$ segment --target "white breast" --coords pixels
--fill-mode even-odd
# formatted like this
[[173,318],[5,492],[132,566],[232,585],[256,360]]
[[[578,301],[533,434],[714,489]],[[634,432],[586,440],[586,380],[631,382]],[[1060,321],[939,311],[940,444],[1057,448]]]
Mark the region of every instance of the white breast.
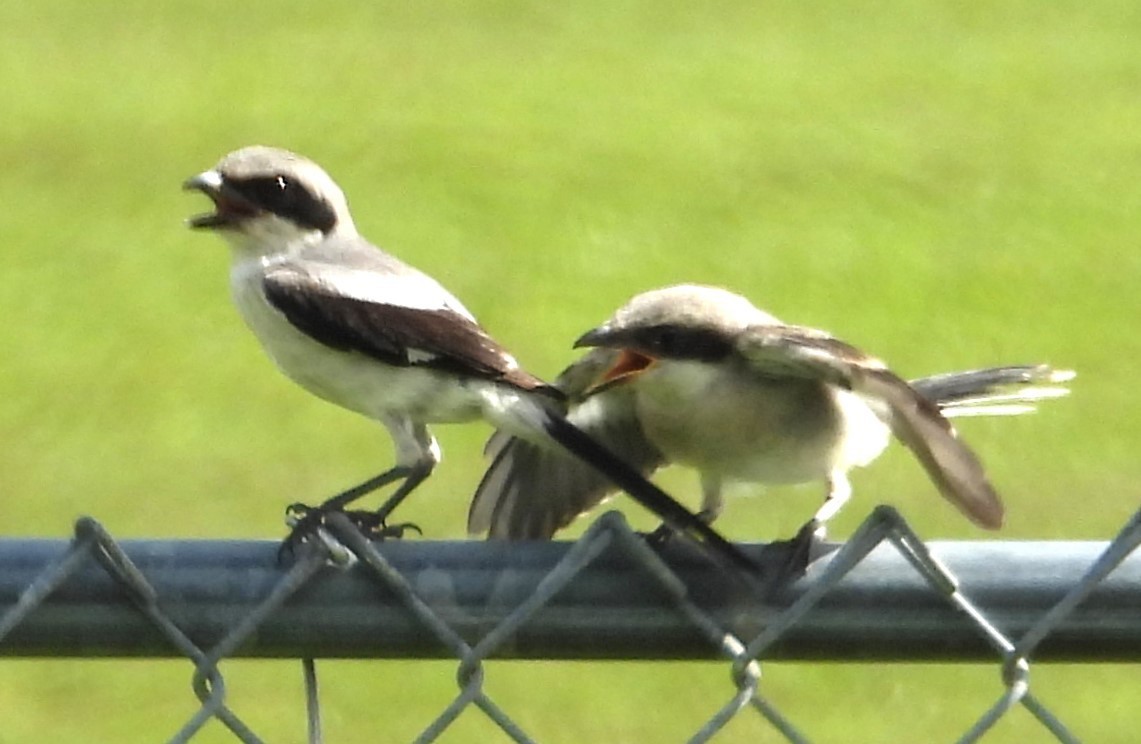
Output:
[[298,384],[325,400],[375,419],[390,414],[405,414],[425,423],[466,421],[479,417],[483,401],[479,391],[455,383],[449,376],[424,368],[391,366],[360,353],[336,350],[322,344],[298,330],[268,302],[262,289],[263,259],[235,262],[231,272],[232,296],[240,314],[280,370]]
[[657,363],[637,380],[637,407],[646,434],[669,459],[724,478],[763,483],[798,483],[826,479],[832,471],[865,464],[884,450],[890,434],[887,428],[858,396],[817,381],[788,378],[783,380],[759,378],[727,365],[672,361]]

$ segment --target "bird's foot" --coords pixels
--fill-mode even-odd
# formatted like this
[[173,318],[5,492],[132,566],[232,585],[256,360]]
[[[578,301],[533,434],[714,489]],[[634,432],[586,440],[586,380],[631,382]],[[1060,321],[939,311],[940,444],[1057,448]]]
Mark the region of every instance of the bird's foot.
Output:
[[641,534],[648,545],[655,548],[663,546],[674,538],[676,534],[675,529],[664,523],[650,532]]
[[805,574],[816,548],[826,537],[826,529],[825,524],[816,519],[812,519],[803,525],[796,535],[789,540],[775,542],[771,544],[785,552],[786,556],[774,579],[774,587],[796,580]]
[[396,539],[403,538],[406,533],[412,531],[422,536],[422,530],[417,524],[410,522],[395,524],[386,524],[385,517],[376,512],[366,511],[345,511],[336,506],[309,506],[298,502],[289,505],[286,510],[286,519],[291,526],[290,531],[279,548],[278,558],[282,563],[287,558],[293,556],[300,545],[308,540],[323,525],[330,513],[341,511],[360,530],[371,540]]
[[423,535],[423,531],[417,524],[410,522],[391,524],[386,523],[386,517],[377,512],[361,510],[344,512],[350,521],[370,538],[374,540],[393,539],[402,539],[407,532],[413,531],[418,535]]
[[292,557],[299,546],[303,543],[321,527],[330,510],[321,506],[313,507],[297,502],[286,507],[286,521],[290,526],[289,534],[284,538],[278,551],[278,558],[281,563],[288,557]]

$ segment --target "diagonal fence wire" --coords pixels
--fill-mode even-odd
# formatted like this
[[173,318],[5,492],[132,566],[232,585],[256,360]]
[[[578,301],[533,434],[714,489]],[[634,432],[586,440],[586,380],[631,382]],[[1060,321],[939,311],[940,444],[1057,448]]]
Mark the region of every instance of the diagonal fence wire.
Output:
[[[14,607],[0,617],[0,641],[49,598],[77,569],[93,560],[115,579],[135,608],[159,630],[176,649],[196,664],[192,687],[202,706],[169,741],[173,744],[189,741],[210,719],[217,719],[243,742],[258,743],[262,741],[225,703],[226,688],[223,676],[217,668],[217,662],[226,656],[256,630],[259,623],[309,580],[326,563],[326,555],[312,549],[306,551],[266,600],[237,625],[212,649],[205,651],[193,642],[160,606],[158,593],[111,535],[94,519],[83,517],[76,522],[74,539],[66,552],[39,575],[20,596]],[[310,727],[310,741],[319,740],[319,734]]]
[[[158,594],[110,535],[99,523],[89,517],[82,517],[75,524],[75,537],[68,551],[36,579],[20,597],[15,607],[0,620],[0,640],[40,605],[80,566],[93,559],[116,580],[140,613],[153,623],[180,652],[200,664],[206,656],[158,607]],[[243,742],[261,742],[250,729],[224,704],[225,690],[224,680],[216,668],[202,669],[210,681],[210,692],[201,700],[203,704],[200,710],[183,729],[185,736],[177,735],[170,741],[186,741],[209,717],[217,718]]]
[[[886,541],[893,545],[929,585],[978,621],[978,617],[973,608],[958,591],[957,583],[953,576],[931,553],[919,537],[893,508],[882,506],[876,509],[842,548],[827,559],[827,563],[811,586],[743,648],[736,661],[739,694],[709,721],[690,741],[695,742],[707,741],[732,718],[728,711],[744,709],[738,704],[744,694],[749,694],[747,702],[767,720],[788,740],[794,742],[808,742],[807,738],[779,713],[776,707],[761,695],[759,689],[759,673],[749,675],[742,666],[749,663],[755,670],[764,652],[795,626],[849,574],[875,548]],[[983,621],[981,627],[989,633],[993,627]]]
[[497,706],[482,691],[482,670],[469,644],[444,621],[415,591],[400,573],[344,515],[334,513],[327,520],[331,532],[348,547],[384,586],[394,592],[401,601],[433,635],[461,661],[461,669],[465,665],[472,667],[472,671],[460,680],[461,692],[429,726],[417,737],[416,742],[433,742],[459,715],[468,705],[474,703],[507,734],[517,742],[532,742],[530,738]]
[[532,593],[474,646],[469,646],[417,595],[409,583],[343,515],[334,515],[328,520],[331,532],[355,553],[362,564],[372,569],[387,588],[392,589],[441,641],[455,652],[461,663],[457,673],[461,694],[416,738],[417,743],[434,741],[468,705],[475,704],[517,742],[533,741],[511,719],[482,692],[483,662],[514,637],[520,629],[613,544],[619,545],[622,551],[635,557],[639,568],[648,580],[660,587],[676,609],[692,622],[714,648],[723,648],[731,658],[740,651],[740,643],[688,600],[688,588],[630,527],[619,512],[609,512],[598,519],[542,579]]
[[1014,704],[1021,702],[1059,741],[1075,743],[1081,741],[1067,729],[1062,722],[1029,692],[1029,661],[1034,649],[1078,607],[1141,543],[1141,511],[1137,511],[1077,584],[1029,630],[1004,652],[1002,677],[1007,690],[995,705],[985,713],[959,741],[974,742],[981,738]]
[[[708,741],[746,708],[754,709],[788,741],[804,742],[810,739],[761,694],[761,664],[793,645],[839,602],[873,597],[862,577],[869,565],[882,566],[885,543],[899,555],[930,596],[937,597],[999,657],[1005,691],[959,740],[976,741],[1019,702],[1060,742],[1078,740],[1029,690],[1030,658],[1063,627],[1141,544],[1141,512],[1134,516],[1112,543],[1032,623],[1019,623],[992,602],[984,581],[966,589],[938,556],[945,548],[926,545],[894,509],[879,507],[838,551],[812,565],[804,579],[773,594],[748,582],[736,582],[651,548],[616,512],[603,515],[551,565],[540,570],[499,567],[496,584],[526,591],[510,591],[496,599],[497,621],[474,628],[434,598],[424,574],[399,561],[406,545],[373,543],[346,518],[333,514],[318,539],[304,545],[289,568],[266,573],[266,583],[250,594],[224,632],[204,642],[190,639],[204,636],[175,600],[163,601],[164,574],[148,562],[153,581],[103,527],[89,517],[78,520],[72,542],[38,571],[8,606],[0,603],[0,652],[20,640],[13,633],[37,624],[37,611],[50,610],[52,597],[95,565],[114,580],[120,604],[125,601],[156,630],[167,647],[195,663],[191,686],[201,706],[169,741],[189,742],[210,719],[220,721],[240,742],[262,741],[226,703],[226,686],[218,663],[241,653],[272,630],[280,615],[298,611],[314,591],[362,577],[380,585],[402,610],[404,620],[429,631],[440,654],[457,659],[458,694],[415,740],[433,742],[469,707],[474,706],[517,743],[534,741],[483,689],[488,659],[510,656],[566,602],[579,601],[579,587],[622,566],[622,591],[677,617],[676,645],[702,657],[728,659],[734,692],[689,739],[692,743]],[[309,742],[322,740],[314,654],[302,652]]]

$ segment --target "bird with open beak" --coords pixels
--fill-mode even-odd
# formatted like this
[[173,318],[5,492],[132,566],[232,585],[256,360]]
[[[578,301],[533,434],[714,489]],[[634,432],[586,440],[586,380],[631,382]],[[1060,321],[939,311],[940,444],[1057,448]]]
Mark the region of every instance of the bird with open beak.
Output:
[[[609,320],[578,338],[575,347],[594,347],[554,382],[568,396],[568,418],[646,475],[671,462],[693,467],[700,473],[703,518],[712,522],[723,510],[723,485],[730,481],[766,484],[826,483],[826,499],[801,533],[818,536],[851,494],[848,472],[872,462],[895,436],[911,450],[940,493],[974,523],[989,530],[1003,525],[1004,509],[978,458],[958,435],[946,417],[956,415],[1007,415],[1029,412],[1041,400],[1068,393],[1060,384],[1074,376],[1042,365],[993,368],[938,376],[907,383],[878,360],[820,330],[784,324],[737,294],[713,286],[679,285],[640,294],[619,309]],[[570,460],[499,432],[487,444],[492,462],[476,492],[469,513],[469,532],[507,539],[546,538],[604,499],[610,492],[609,486]]]
[[302,537],[328,514],[385,485],[397,484],[387,501],[368,520],[381,535],[391,532],[386,521],[396,506],[432,473],[442,454],[427,424],[484,420],[540,447],[563,448],[697,542],[723,563],[752,569],[752,561],[642,475],[565,420],[561,412],[561,394],[520,367],[516,359],[478,324],[472,314],[437,281],[371,244],[356,231],[344,193],[322,168],[307,158],[278,148],[251,146],[229,153],[215,167],[187,180],[183,187],[201,192],[213,201],[214,211],[189,219],[192,228],[212,230],[231,244],[230,290],[239,312],[278,368],[296,383],[321,398],[382,423],[396,446],[394,467],[313,507],[295,504],[292,510],[301,518],[293,537]]

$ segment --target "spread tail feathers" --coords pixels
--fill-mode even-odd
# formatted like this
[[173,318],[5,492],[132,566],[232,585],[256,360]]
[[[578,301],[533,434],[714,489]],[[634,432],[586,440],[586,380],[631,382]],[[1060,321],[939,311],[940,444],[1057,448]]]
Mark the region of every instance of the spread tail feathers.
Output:
[[1046,364],[997,367],[929,376],[911,381],[912,387],[929,400],[937,404],[944,415],[948,417],[1018,415],[1035,411],[1039,402],[1068,395],[1070,391],[1065,385],[1077,375],[1072,370],[1057,370]]

